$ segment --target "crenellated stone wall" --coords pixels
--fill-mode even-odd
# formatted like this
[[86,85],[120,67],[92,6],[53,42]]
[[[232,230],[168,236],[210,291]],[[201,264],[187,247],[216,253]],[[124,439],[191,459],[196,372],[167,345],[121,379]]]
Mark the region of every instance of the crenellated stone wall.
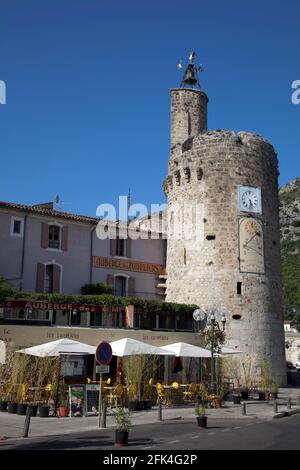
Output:
[[[166,301],[193,303],[205,308],[214,307],[226,307],[230,313],[227,323],[227,335],[228,345],[237,347],[254,358],[257,376],[264,358],[270,358],[274,375],[284,384],[286,378],[283,321],[283,310],[279,242],[278,197],[278,162],[273,146],[259,135],[243,132],[237,134],[233,131],[221,130],[206,132],[202,128],[201,132],[172,147],[169,160],[168,175],[164,183],[164,190],[168,197],[168,216],[187,203],[197,206],[201,216],[198,227],[198,237],[194,239],[168,237],[167,258],[167,282]],[[263,273],[241,272],[240,265],[240,223],[246,218],[258,222],[262,228],[263,253],[252,253],[254,259],[263,256],[264,269]],[[238,192],[240,186],[261,187],[262,201],[262,214],[240,212]],[[199,104],[198,114],[193,110],[195,116],[202,114],[202,123],[206,118],[206,114]],[[184,90],[184,103],[188,101],[186,97],[188,90]],[[179,114],[177,109],[174,119]]]

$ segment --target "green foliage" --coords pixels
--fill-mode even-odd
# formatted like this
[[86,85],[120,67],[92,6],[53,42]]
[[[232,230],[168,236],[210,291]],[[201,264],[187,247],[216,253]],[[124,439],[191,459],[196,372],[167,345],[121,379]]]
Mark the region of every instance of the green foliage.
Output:
[[163,313],[186,314],[191,314],[198,306],[194,305],[180,304],[155,300],[147,300],[142,298],[130,297],[120,297],[109,294],[93,295],[52,294],[17,291],[11,291],[7,297],[12,297],[20,299],[29,299],[39,301],[45,301],[53,303],[76,303],[91,304],[105,307],[112,306],[126,306],[132,303],[137,308],[148,313]]
[[292,221],[291,225],[295,227],[300,227],[300,220],[296,220]]
[[15,292],[15,289],[8,284],[4,278],[0,277],[0,301],[3,301],[7,297],[13,296]]
[[130,429],[132,425],[130,418],[130,416],[127,408],[123,408],[119,407],[113,414],[113,418],[115,419],[118,432],[119,431],[128,432]]
[[285,303],[285,318],[295,318],[294,310],[300,309],[300,240],[286,240],[281,242],[282,270],[283,283]]
[[272,376],[270,359],[266,358],[263,363],[262,367],[261,368],[261,380],[260,384],[263,391],[270,391],[270,388],[274,386],[275,383]]
[[112,294],[112,286],[104,284],[105,283],[98,283],[96,284],[85,284],[81,289],[81,294],[84,295],[97,295],[108,294]]

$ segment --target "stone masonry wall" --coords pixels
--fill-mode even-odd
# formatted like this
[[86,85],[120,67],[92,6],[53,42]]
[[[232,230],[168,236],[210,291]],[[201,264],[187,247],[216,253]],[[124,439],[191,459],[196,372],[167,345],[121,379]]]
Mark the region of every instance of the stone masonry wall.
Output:
[[[283,322],[283,310],[279,242],[278,197],[278,169],[277,157],[271,144],[258,135],[242,132],[237,135],[232,131],[221,130],[210,132],[204,132],[171,149],[168,174],[163,188],[168,196],[168,213],[172,212],[176,205],[188,202],[197,204],[201,209],[202,216],[200,230],[201,237],[197,240],[182,240],[168,239],[167,260],[167,301],[194,303],[204,308],[213,307],[226,307],[230,313],[226,327],[229,346],[236,346],[254,359],[256,366],[256,375],[265,357],[270,358],[274,375],[283,383],[286,379]],[[248,215],[262,221],[264,241],[265,274],[241,273],[239,265],[239,219]],[[262,214],[251,214],[239,212],[238,195],[238,185],[260,187],[262,194]],[[242,282],[242,295],[237,294],[237,282]],[[240,319],[233,319],[232,315],[240,315]]]

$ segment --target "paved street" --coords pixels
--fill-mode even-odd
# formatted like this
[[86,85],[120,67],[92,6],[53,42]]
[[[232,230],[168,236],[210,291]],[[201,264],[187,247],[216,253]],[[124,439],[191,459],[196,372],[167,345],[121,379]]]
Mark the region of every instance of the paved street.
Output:
[[[222,420],[216,419],[211,422],[206,430],[198,428],[195,420],[177,420],[159,423],[135,426],[130,433],[130,445],[124,449],[132,450],[136,449],[147,450],[197,450],[230,449],[235,450],[240,449],[277,450],[281,449],[292,450],[300,450],[300,414],[284,418],[263,421],[259,420],[246,421],[242,420]],[[69,450],[73,449],[90,450],[108,450],[113,449],[114,435],[113,429],[107,429],[88,432],[80,432],[69,435],[46,438],[19,439],[2,442],[0,449],[29,450]]]
[[[271,449],[275,448],[300,449],[300,414],[274,419],[273,402],[259,402],[250,400],[247,404],[247,415],[242,416],[242,405],[235,405],[231,402],[225,402],[222,409],[208,409],[208,429],[204,430],[197,427],[193,406],[163,407],[163,422],[158,422],[158,409],[131,413],[132,427],[130,434],[130,449],[240,449]],[[108,409],[107,424],[107,429],[98,429],[96,417],[68,418],[32,418],[29,433],[29,438],[23,440],[22,435],[25,417],[6,413],[0,413],[0,449],[106,449],[113,448],[115,422]],[[279,393],[278,408],[279,413],[290,411],[287,408],[287,398],[292,399],[292,412],[300,411],[298,399],[300,392],[299,388],[282,388]]]

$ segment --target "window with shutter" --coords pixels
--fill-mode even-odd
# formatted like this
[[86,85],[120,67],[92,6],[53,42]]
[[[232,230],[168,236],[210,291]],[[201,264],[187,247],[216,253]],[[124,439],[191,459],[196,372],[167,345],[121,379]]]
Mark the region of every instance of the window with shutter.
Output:
[[36,288],[36,292],[44,292],[44,285],[45,269],[45,265],[42,263],[38,263],[37,265],[37,269]]

